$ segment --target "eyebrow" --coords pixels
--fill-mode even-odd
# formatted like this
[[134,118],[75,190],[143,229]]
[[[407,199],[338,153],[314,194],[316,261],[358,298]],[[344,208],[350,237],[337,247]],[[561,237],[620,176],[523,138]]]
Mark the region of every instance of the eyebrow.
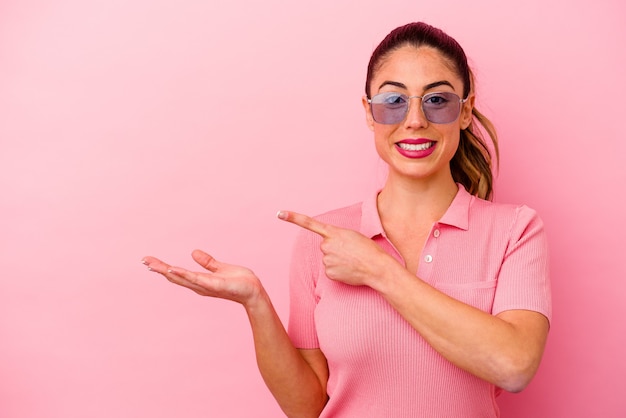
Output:
[[[454,90],[454,87],[449,81],[445,80],[435,82],[431,83],[424,86],[423,90],[426,91],[431,89],[442,85],[446,85],[450,87]],[[390,85],[398,87],[406,90],[407,86],[404,84],[399,82],[391,81],[385,81],[379,86],[379,90],[386,85]]]

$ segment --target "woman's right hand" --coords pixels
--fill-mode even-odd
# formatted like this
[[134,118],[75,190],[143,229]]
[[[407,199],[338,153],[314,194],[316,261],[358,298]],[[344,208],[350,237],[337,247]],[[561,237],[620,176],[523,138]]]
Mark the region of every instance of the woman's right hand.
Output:
[[195,250],[192,254],[193,259],[208,271],[195,272],[171,266],[153,257],[145,257],[142,261],[149,269],[166,277],[169,281],[192,290],[201,295],[233,300],[244,305],[250,321],[259,369],[268,387],[287,416],[319,416],[327,401],[328,366],[325,358],[320,349],[300,350],[295,348],[260,281],[252,271],[244,267],[219,262],[203,251]]
[[148,256],[141,261],[149,270],[161,274],[171,282],[190,289],[203,296],[208,296],[231,300],[240,303],[246,307],[263,294],[263,288],[257,276],[248,268],[224,263],[218,261],[208,254],[200,250],[194,250],[191,257],[208,272],[195,272],[169,265],[156,258]]

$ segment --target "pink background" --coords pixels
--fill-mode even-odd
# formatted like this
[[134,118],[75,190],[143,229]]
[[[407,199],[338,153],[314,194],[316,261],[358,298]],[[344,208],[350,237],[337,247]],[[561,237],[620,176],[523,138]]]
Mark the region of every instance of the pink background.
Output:
[[360,104],[367,62],[372,49],[390,29],[412,20],[424,20],[444,29],[464,46],[478,77],[479,105],[500,129],[502,156],[496,192],[498,201],[524,202],[540,211],[548,228],[553,263],[554,321],[544,361],[534,382],[520,395],[503,394],[500,401],[504,417],[626,417],[626,302],[626,270],[624,260],[625,111],[626,9],[620,0],[553,2],[451,1],[373,0],[297,2],[290,1],[56,0],[2,0],[0,8],[0,417],[275,417],[282,416],[258,374],[244,310],[228,302],[204,299],[148,273],[139,261],[148,253],[186,267],[194,266],[188,253],[200,246],[224,261],[248,265],[262,278],[284,322],[288,313],[286,272],[295,228],[274,219],[278,208],[314,214],[358,201],[384,178],[384,167],[377,159]]

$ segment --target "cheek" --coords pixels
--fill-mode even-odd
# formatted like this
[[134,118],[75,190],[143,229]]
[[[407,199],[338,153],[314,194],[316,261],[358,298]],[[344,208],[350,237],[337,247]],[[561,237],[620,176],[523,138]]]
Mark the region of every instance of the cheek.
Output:
[[451,160],[456,153],[458,149],[460,141],[461,133],[460,127],[463,126],[458,122],[444,127],[442,126],[439,127],[438,132],[443,148],[440,152],[441,152],[443,159],[447,161]]
[[452,140],[452,142],[454,142],[458,144],[460,140],[461,134],[462,129],[463,129],[462,125],[459,125],[452,129],[450,133],[450,137]]
[[447,154],[449,154],[451,160],[456,153],[459,147],[460,141],[460,130],[457,130],[449,136],[448,150]]
[[377,152],[381,159],[388,163],[389,161],[389,156],[392,151],[394,146],[389,139],[391,134],[390,129],[386,127],[379,124],[374,124],[372,128],[374,135],[374,142],[375,148]]

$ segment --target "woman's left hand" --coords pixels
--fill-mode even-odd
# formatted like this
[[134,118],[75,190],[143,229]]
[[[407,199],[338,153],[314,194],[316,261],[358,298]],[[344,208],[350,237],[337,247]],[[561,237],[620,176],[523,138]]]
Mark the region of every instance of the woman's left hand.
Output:
[[356,231],[342,228],[320,222],[308,216],[293,212],[282,211],[278,213],[278,218],[294,224],[320,235],[323,239],[320,248],[323,254],[322,261],[325,267],[327,278],[353,285],[371,285],[372,281],[381,277],[386,272],[390,262],[397,263],[391,256],[384,251],[371,239]]

